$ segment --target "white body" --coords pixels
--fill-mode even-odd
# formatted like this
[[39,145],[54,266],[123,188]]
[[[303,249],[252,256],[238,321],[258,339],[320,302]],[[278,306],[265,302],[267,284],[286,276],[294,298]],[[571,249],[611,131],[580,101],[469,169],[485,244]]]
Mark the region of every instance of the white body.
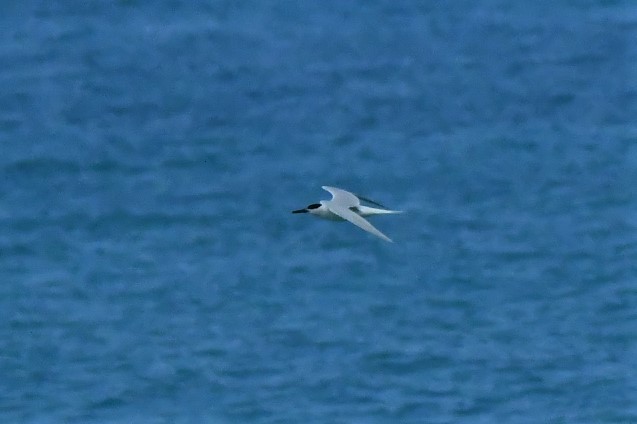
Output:
[[401,211],[382,209],[361,205],[359,197],[347,191],[333,187],[323,186],[322,188],[331,193],[333,197],[331,200],[322,200],[319,207],[308,207],[304,211],[321,218],[336,221],[341,221],[346,220],[366,231],[371,233],[387,241],[392,242],[391,239],[377,229],[363,217],[377,215],[401,213]]
[[[346,219],[330,211],[330,201],[320,200],[321,207],[307,211],[308,212],[321,218],[337,221],[342,221]],[[357,205],[359,206],[350,207],[350,209],[362,217],[377,215],[388,214],[402,213],[402,211],[398,211],[383,209],[374,208],[362,205]]]

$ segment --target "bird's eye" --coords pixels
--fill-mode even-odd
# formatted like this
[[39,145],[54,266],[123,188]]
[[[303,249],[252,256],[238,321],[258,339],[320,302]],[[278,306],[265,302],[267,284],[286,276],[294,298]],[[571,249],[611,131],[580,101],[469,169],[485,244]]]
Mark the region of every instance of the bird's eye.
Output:
[[311,204],[306,208],[310,210],[319,208],[321,205],[322,204],[314,203],[316,204]]

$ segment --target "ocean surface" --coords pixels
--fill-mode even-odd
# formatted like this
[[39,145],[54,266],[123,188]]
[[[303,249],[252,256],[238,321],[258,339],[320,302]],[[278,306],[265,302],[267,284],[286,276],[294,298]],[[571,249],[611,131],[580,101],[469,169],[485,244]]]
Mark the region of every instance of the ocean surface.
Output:
[[[2,3],[0,12],[0,423],[637,423],[637,2],[617,0],[551,1],[206,1],[152,0],[67,1],[29,0]],[[353,226],[289,212],[330,196],[320,185],[343,187],[406,213],[372,219],[395,243],[387,243]]]

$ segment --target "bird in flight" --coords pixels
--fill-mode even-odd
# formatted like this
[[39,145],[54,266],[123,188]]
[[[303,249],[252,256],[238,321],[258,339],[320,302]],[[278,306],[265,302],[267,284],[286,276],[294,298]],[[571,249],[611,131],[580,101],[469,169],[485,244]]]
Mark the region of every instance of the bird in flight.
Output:
[[[391,243],[392,240],[376,228],[368,221],[363,217],[377,215],[401,213],[401,211],[390,210],[380,204],[342,189],[326,186],[322,186],[323,189],[332,194],[332,200],[322,200],[318,203],[311,204],[305,208],[292,211],[292,213],[309,213],[321,218],[336,221],[341,221],[345,220],[378,237]],[[362,201],[381,207],[378,208],[362,205]]]

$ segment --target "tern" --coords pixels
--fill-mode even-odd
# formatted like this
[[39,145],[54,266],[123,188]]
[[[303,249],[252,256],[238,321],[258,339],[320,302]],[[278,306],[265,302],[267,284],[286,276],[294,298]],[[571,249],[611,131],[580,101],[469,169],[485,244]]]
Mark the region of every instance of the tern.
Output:
[[[326,186],[321,187],[332,195],[332,200],[322,200],[318,203],[311,204],[305,208],[292,211],[292,213],[309,213],[321,218],[336,221],[341,221],[345,220],[378,237],[389,242],[393,242],[391,239],[381,232],[365,219],[366,216],[401,213],[401,211],[390,210],[380,204],[342,189]],[[374,205],[381,207],[382,209],[362,205],[361,200]]]

